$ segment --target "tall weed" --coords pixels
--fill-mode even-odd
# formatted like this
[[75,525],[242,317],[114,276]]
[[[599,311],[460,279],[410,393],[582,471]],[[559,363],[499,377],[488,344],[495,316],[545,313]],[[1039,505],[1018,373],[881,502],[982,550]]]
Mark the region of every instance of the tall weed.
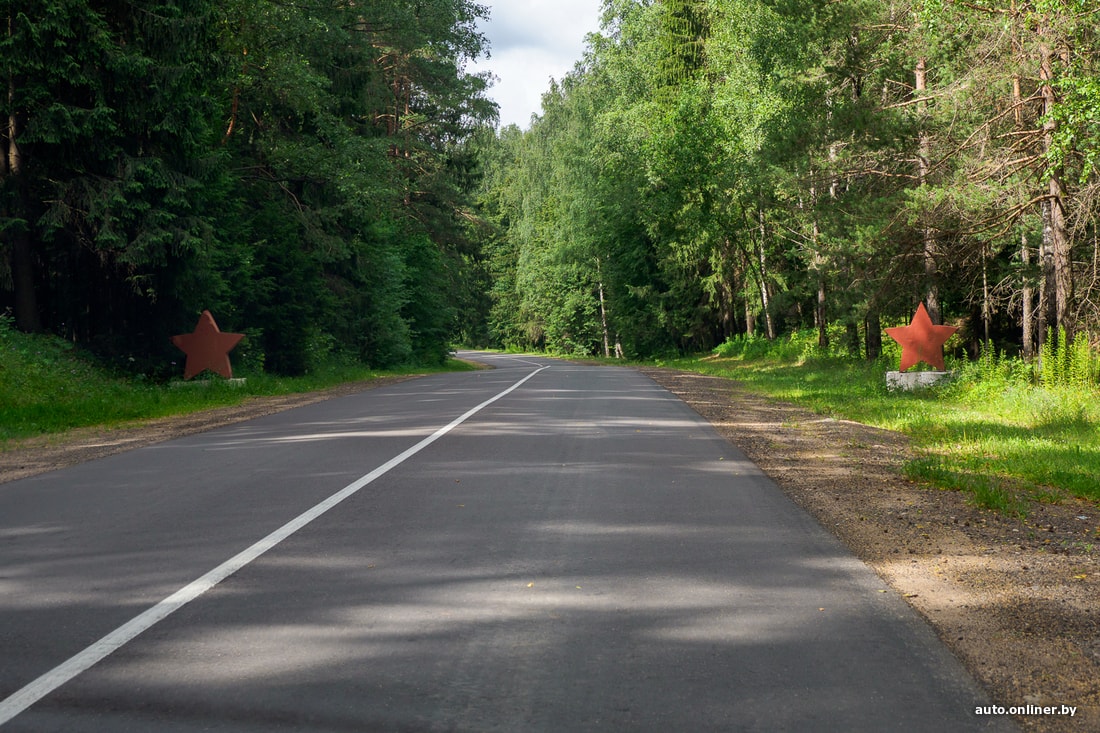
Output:
[[1078,333],[1070,341],[1064,328],[1059,327],[1056,338],[1052,329],[1048,329],[1046,339],[1040,348],[1039,383],[1045,387],[1087,387],[1094,382],[1093,360],[1087,333]]
[[712,354],[719,357],[746,360],[775,360],[783,362],[793,362],[827,358],[847,358],[846,334],[842,325],[834,324],[827,329],[829,347],[823,348],[819,345],[817,331],[813,329],[803,329],[771,340],[755,334],[750,335],[740,334],[730,338],[712,350]]

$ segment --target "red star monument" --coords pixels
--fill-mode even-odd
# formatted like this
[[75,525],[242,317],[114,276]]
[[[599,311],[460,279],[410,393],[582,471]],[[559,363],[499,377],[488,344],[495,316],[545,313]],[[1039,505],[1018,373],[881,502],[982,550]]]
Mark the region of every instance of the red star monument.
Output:
[[932,323],[923,303],[921,302],[909,326],[884,329],[886,333],[901,345],[902,349],[900,368],[902,372],[922,361],[944,372],[943,345],[957,329],[956,327],[937,325]]
[[208,369],[228,379],[232,378],[232,370],[228,355],[245,334],[221,332],[209,310],[204,310],[193,332],[189,334],[172,336],[170,341],[187,355],[184,378],[189,379]]

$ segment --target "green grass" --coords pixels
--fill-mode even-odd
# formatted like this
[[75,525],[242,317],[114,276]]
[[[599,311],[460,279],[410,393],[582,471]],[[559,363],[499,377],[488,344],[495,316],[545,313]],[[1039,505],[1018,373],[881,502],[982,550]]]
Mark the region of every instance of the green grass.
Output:
[[0,450],[17,439],[91,426],[113,426],[135,420],[185,414],[205,409],[239,404],[250,397],[309,392],[348,382],[368,380],[382,376],[473,369],[471,365],[453,359],[439,367],[375,372],[360,365],[335,361],[304,377],[284,378],[263,374],[237,374],[246,377],[245,385],[233,386],[216,377],[207,388],[179,388],[113,373],[63,340],[48,336],[29,336],[14,331],[4,319],[0,319]]
[[1028,365],[1013,359],[986,357],[976,363],[949,360],[948,368],[957,371],[957,379],[949,384],[918,392],[891,392],[885,388],[884,371],[896,369],[897,357],[892,351],[875,363],[815,352],[812,348],[792,348],[792,338],[772,349],[754,342],[750,348],[727,348],[714,355],[663,362],[665,366],[737,379],[753,391],[808,407],[817,413],[899,431],[912,437],[918,456],[904,467],[908,476],[943,488],[968,492],[975,504],[1010,514],[1025,515],[1030,501],[1057,502],[1069,496],[1100,502],[1100,392],[1093,377],[1091,382],[1039,387]]

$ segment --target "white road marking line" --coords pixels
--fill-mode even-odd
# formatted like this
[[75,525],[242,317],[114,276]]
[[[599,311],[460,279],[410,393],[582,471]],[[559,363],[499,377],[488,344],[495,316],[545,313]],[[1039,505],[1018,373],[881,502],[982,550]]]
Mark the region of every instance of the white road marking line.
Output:
[[228,560],[118,628],[0,702],[0,725],[4,724],[59,687],[90,668],[154,625],[197,598],[375,480],[425,448],[488,406],[508,395],[549,366],[542,366],[495,396],[481,403],[411,447],[276,530],[239,554]]

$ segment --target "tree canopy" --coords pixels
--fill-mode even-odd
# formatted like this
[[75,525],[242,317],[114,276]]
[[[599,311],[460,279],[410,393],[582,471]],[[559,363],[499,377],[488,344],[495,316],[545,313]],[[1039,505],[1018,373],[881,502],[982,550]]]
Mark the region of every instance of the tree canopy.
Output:
[[301,373],[317,360],[338,351],[377,366],[444,358],[459,315],[467,306],[455,285],[475,277],[468,227],[472,164],[464,148],[474,131],[495,119],[495,106],[485,98],[487,78],[465,72],[465,63],[488,50],[477,23],[488,11],[470,0],[375,1],[171,0],[2,0],[1,71],[3,78],[0,183],[0,306],[12,309],[20,329],[53,331],[122,361],[167,365],[172,357],[167,335],[189,330],[201,309],[212,310],[224,328],[247,331],[251,358],[275,372]]
[[571,73],[551,85],[529,130],[497,129],[486,75],[469,74],[465,64],[489,50],[478,24],[489,12],[473,0],[278,0],[0,0],[5,26],[0,35],[0,309],[11,310],[20,329],[50,331],[152,373],[175,358],[167,336],[187,331],[204,308],[213,311],[224,329],[248,333],[245,357],[271,371],[296,375],[334,354],[378,366],[441,360],[452,342],[636,356],[706,349],[743,333],[773,338],[793,329],[816,328],[820,347],[876,356],[885,322],[904,321],[922,301],[935,321],[956,324],[972,351],[987,343],[1031,357],[1048,334],[1097,333],[1100,277],[1100,7],[1084,0],[604,0],[602,26]]
[[961,324],[970,347],[986,342],[1030,355],[1047,332],[1094,330],[1100,320],[1093,292],[1097,285],[1097,146],[1099,139],[1100,8],[1078,0],[970,1],[606,0],[601,33],[590,38],[587,55],[545,96],[542,113],[528,132],[501,131],[481,191],[481,208],[499,229],[484,250],[494,277],[489,329],[500,343],[582,353],[609,353],[611,343],[634,355],[709,348],[739,333],[774,337],[786,330],[816,326],[820,345],[876,355],[884,319],[907,319],[922,301],[936,320]]

